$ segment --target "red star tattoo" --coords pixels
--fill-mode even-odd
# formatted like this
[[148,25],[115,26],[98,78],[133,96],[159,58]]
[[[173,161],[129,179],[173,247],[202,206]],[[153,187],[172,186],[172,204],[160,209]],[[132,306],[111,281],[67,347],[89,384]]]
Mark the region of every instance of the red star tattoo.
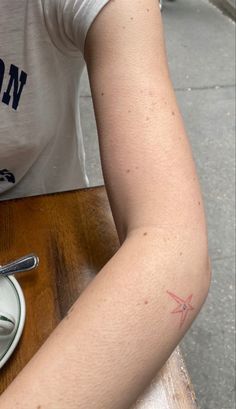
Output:
[[171,312],[174,313],[181,313],[181,317],[180,326],[179,328],[181,328],[186,318],[189,311],[194,310],[194,308],[191,304],[190,306],[191,299],[192,301],[193,294],[192,294],[186,298],[186,300],[183,299],[172,293],[168,291],[167,292],[179,305]]

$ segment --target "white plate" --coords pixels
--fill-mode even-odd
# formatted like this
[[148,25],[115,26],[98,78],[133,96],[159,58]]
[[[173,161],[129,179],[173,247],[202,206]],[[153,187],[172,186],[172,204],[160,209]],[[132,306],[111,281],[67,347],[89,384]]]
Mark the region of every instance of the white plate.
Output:
[[0,336],[0,368],[2,368],[12,354],[17,345],[19,341],[24,327],[25,319],[25,301],[23,293],[21,288],[19,284],[16,279],[12,276],[4,277],[0,275],[0,310],[8,313],[12,315],[15,319],[16,325],[15,329],[13,333],[7,336]]

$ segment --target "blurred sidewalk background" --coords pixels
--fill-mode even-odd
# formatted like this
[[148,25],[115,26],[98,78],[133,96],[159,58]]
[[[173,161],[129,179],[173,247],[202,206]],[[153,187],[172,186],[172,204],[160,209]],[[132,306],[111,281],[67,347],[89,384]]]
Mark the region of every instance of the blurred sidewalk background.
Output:
[[[209,296],[201,312],[181,343],[182,350],[197,396],[200,409],[234,409],[234,357],[234,314],[235,280],[234,275],[235,265],[234,261],[235,247],[234,225],[235,207],[235,124],[234,120],[235,110],[235,69],[234,40],[235,28],[233,21],[214,5],[206,0],[179,0],[169,3],[164,0],[162,13],[166,37],[166,44],[171,75],[176,94],[191,144],[202,188],[208,225],[209,249],[212,262],[213,278]],[[82,123],[84,133],[87,159],[87,170],[91,186],[104,185],[100,160],[97,134],[87,73],[85,72],[83,78],[83,86],[81,95]]]
[[228,15],[232,17],[234,20],[235,22],[236,16],[236,0],[210,0],[212,3],[216,5]]

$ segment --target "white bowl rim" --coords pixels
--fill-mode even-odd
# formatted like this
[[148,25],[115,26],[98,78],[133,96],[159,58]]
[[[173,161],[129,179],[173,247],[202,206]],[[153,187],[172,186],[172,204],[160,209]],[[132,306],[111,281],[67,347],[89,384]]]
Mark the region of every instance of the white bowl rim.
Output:
[[24,327],[26,311],[25,300],[23,292],[18,282],[15,277],[11,275],[12,276],[6,276],[5,278],[9,280],[13,286],[15,290],[16,294],[18,298],[20,312],[20,316],[14,338],[13,339],[10,345],[0,361],[0,368],[4,367],[3,366],[8,360],[12,354],[16,347],[20,339]]

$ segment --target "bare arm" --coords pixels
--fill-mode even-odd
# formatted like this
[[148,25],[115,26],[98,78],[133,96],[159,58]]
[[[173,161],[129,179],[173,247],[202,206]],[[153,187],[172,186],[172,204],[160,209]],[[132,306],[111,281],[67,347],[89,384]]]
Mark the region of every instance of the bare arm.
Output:
[[208,256],[207,235],[202,197],[191,151],[169,77],[164,49],[161,19],[157,0],[117,0],[109,2],[96,19],[89,32],[86,44],[86,55],[98,129],[101,157],[105,183],[121,244],[120,248],[88,286],[74,305],[67,318],[63,320],[36,354],[0,398],[0,409],[24,408],[71,409],[128,409],[168,358],[195,318],[207,296],[210,280],[210,269]]

